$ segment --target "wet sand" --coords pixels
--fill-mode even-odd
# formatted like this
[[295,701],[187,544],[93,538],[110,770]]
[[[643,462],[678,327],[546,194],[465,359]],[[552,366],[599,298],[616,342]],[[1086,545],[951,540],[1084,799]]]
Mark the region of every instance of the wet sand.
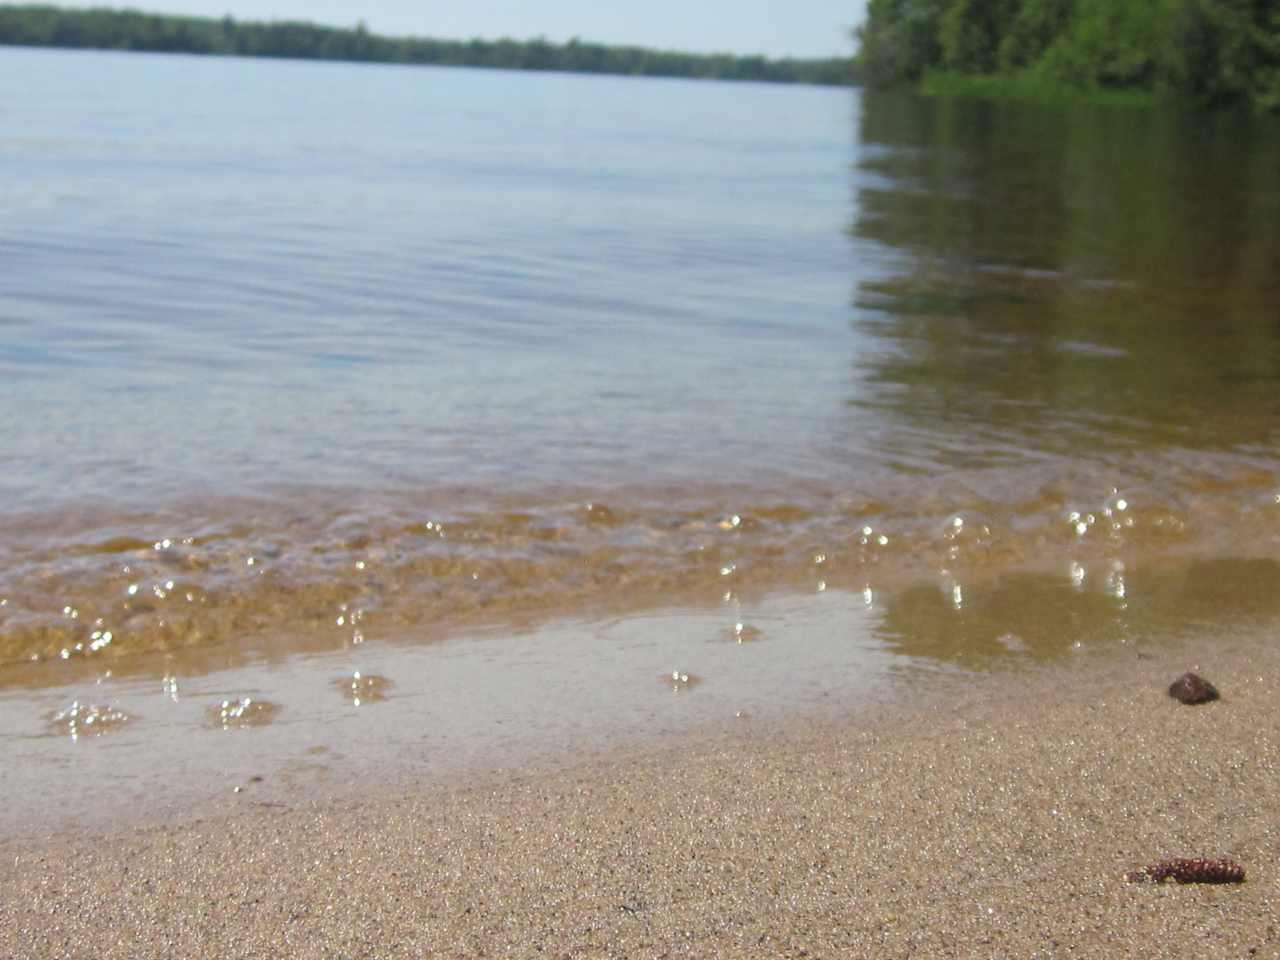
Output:
[[[1280,658],[1264,628],[1177,649],[1168,645],[1048,669],[986,678],[908,710],[848,721],[702,735],[548,768],[341,804],[300,798],[294,808],[257,807],[252,784],[227,800],[226,812],[191,823],[134,828],[103,837],[8,838],[0,851],[0,955],[17,957],[284,956],[292,957],[1031,956],[1274,957],[1280,949]],[[1125,883],[1125,871],[1172,856],[1227,856],[1245,865],[1243,886],[1156,886]],[[1166,686],[1183,670],[1197,666],[1221,689],[1222,701],[1190,708],[1167,697]]]

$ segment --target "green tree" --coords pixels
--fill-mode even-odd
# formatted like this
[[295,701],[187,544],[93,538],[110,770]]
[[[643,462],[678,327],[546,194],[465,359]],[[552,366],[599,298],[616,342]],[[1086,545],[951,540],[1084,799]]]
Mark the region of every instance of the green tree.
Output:
[[949,69],[965,72],[988,73],[997,68],[1002,37],[1014,21],[1018,5],[1017,0],[953,0],[939,22],[939,33],[943,64]]
[[1210,105],[1246,101],[1267,109],[1280,109],[1280,11],[1275,0],[870,0],[866,22],[859,32],[861,64],[866,81],[878,85],[913,83],[933,69],[974,76],[1023,72],[1062,85],[1084,89],[1132,89],[1168,92]]
[[1074,8],[1074,0],[1026,0],[1017,11],[1008,30],[1002,38],[999,53],[999,67],[1005,70],[1029,67],[1041,57],[1054,40],[1067,26]]
[[875,85],[886,86],[904,80],[917,80],[926,70],[939,64],[941,59],[940,23],[947,7],[947,0],[869,0],[866,22],[858,33],[860,48],[859,60],[865,81]]

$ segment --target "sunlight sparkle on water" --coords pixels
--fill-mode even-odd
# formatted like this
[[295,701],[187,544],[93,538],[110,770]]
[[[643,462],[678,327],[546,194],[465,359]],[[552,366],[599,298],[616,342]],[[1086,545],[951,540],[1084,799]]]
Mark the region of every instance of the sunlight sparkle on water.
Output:
[[1085,536],[1096,521],[1096,517],[1092,514],[1083,514],[1078,511],[1072,510],[1067,515],[1067,520],[1079,537]]
[[868,525],[864,525],[861,529],[860,534],[860,544],[864,546],[887,546],[889,542],[889,538],[883,534],[878,534],[872,526]]
[[1125,564],[1118,560],[1112,562],[1111,571],[1106,580],[1106,592],[1120,601],[1126,600],[1127,594],[1127,588],[1125,576]]
[[1072,585],[1078,590],[1083,588],[1087,572],[1085,567],[1081,564],[1077,562],[1072,562],[1069,568],[1069,575]]
[[1117,489],[1113,488],[1111,494],[1104,503],[1103,513],[1111,522],[1112,530],[1117,531],[1125,527],[1132,527],[1134,523],[1133,516],[1128,514],[1130,503],[1125,497],[1121,496]]

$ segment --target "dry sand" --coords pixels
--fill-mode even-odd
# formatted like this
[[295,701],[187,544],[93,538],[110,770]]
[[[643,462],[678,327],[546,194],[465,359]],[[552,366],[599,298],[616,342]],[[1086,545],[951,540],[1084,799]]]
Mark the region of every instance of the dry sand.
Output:
[[[261,809],[244,800],[224,817],[94,837],[8,841],[0,850],[0,956],[11,957],[797,957],[1271,957],[1280,955],[1280,800],[1280,654],[1259,638],[1204,648],[1203,672],[1222,689],[1223,701],[1191,708],[1169,699],[1164,687],[1193,661],[1195,651],[1162,651],[987,680],[971,692],[891,717],[703,738],[547,770],[340,806],[302,800],[292,810]],[[1128,884],[1124,872],[1164,856],[1230,856],[1247,867],[1246,884],[1220,887]]]

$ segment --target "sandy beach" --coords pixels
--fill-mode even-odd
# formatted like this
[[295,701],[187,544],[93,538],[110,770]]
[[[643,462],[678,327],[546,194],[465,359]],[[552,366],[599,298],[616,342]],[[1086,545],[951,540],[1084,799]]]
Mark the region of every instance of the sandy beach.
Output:
[[[258,806],[250,784],[219,814],[192,822],[129,827],[108,835],[7,839],[0,868],[0,955],[16,957],[661,957],[1275,956],[1280,950],[1277,808],[1280,795],[1280,658],[1260,633],[1188,647],[1158,646],[1031,672],[994,676],[888,715],[741,734],[712,733],[550,767],[340,804],[301,797],[287,807]],[[1247,881],[1238,887],[1128,884],[1124,873],[1163,857],[1228,856],[1245,866]],[[1166,695],[1169,680],[1196,666],[1223,691],[1220,702],[1186,707]]]

